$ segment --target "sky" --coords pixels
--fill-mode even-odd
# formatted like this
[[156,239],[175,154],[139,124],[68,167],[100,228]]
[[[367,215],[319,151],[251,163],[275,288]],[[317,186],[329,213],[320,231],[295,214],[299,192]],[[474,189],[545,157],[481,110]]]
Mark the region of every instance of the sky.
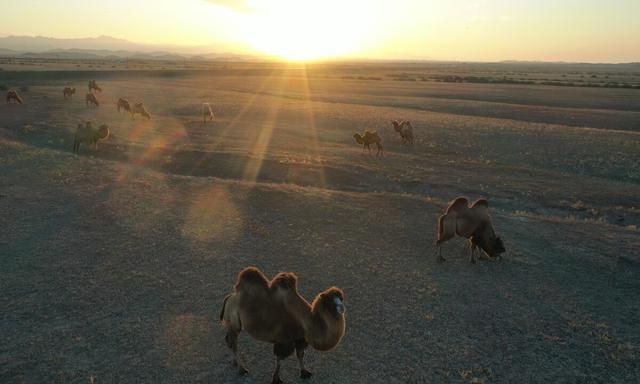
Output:
[[37,35],[61,38],[74,38],[106,35],[141,43],[194,46],[211,46],[220,51],[232,51],[240,53],[261,53],[292,60],[307,60],[327,58],[416,59],[473,61],[525,60],[548,61],[613,62],[640,62],[640,0],[452,0],[444,1],[422,0],[95,0],[0,0],[2,12],[0,27],[0,36],[17,35]]

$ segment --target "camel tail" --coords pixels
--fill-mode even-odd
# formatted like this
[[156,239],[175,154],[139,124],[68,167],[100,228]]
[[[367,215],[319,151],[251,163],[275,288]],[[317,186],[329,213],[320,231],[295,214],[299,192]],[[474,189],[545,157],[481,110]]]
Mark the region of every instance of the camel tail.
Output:
[[223,322],[224,320],[224,315],[227,301],[231,295],[232,294],[228,294],[224,299],[222,308],[220,312],[219,318],[220,322]]

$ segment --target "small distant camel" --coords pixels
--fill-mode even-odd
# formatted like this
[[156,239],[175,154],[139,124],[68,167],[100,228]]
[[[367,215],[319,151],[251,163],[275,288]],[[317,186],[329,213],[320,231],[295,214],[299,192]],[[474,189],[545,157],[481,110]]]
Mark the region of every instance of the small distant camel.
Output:
[[93,144],[95,150],[97,150],[97,143],[100,139],[104,139],[108,137],[110,132],[107,125],[103,124],[97,129],[93,128],[92,123],[88,121],[84,124],[79,122],[74,138],[73,149],[73,153],[78,153],[81,142],[89,145]]
[[442,261],[446,260],[442,257],[441,244],[457,235],[469,239],[470,243],[470,262],[475,264],[475,249],[479,247],[488,255],[492,257],[498,257],[506,250],[502,241],[495,233],[488,209],[488,201],[484,199],[479,199],[469,206],[469,201],[463,197],[459,197],[450,203],[444,215],[440,216],[438,222],[438,237],[436,244],[438,251],[438,260]]
[[93,92],[94,90],[99,92],[103,92],[102,91],[101,87],[98,86],[95,80],[91,80],[88,82],[88,86],[89,92]]
[[364,134],[360,135],[359,133],[355,133],[353,136],[357,143],[363,145],[363,153],[366,147],[369,151],[370,155],[371,151],[370,145],[375,143],[377,147],[377,155],[383,155],[382,139],[376,131],[372,132],[365,130]]
[[392,123],[394,130],[399,134],[402,139],[402,144],[408,144],[413,145],[413,128],[410,121],[403,121],[399,122],[395,119]]
[[11,90],[7,92],[6,99],[6,103],[11,103],[13,100],[15,103],[22,104],[23,104],[23,101],[15,90]]
[[117,109],[119,113],[121,110],[121,109],[125,111],[130,113],[132,116],[133,114],[129,101],[128,103],[128,100],[121,98],[119,98],[117,102]]
[[132,116],[135,116],[135,114],[140,114],[148,119],[152,119],[150,114],[146,109],[143,103],[135,103],[133,108],[132,111]]
[[202,105],[202,109],[203,123],[205,123],[208,121],[212,121],[214,118],[214,114],[211,107],[209,103],[203,103]]
[[85,99],[86,105],[93,104],[97,107],[99,106],[99,102],[95,95],[92,93],[87,93]]
[[233,362],[238,368],[240,375],[248,372],[240,362],[237,346],[238,336],[243,329],[255,339],[273,344],[276,358],[276,365],[271,384],[282,384],[279,374],[281,362],[295,352],[298,359],[300,370],[300,377],[304,379],[311,377],[312,373],[304,367],[304,351],[308,345],[319,351],[327,351],[335,347],[343,337],[346,329],[344,295],[340,288],[332,287],[318,294],[310,305],[297,291],[297,277],[294,273],[282,272],[269,281],[260,270],[254,267],[247,267],[239,273],[233,292],[225,297],[220,317],[227,331],[225,340],[233,355]]
[[63,91],[63,95],[64,99],[71,98],[75,93],[77,88],[65,87]]

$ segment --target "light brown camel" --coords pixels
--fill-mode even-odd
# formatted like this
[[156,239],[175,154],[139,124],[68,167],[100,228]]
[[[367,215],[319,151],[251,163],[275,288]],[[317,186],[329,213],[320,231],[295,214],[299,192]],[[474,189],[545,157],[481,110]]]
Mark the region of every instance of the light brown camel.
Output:
[[459,197],[450,203],[444,215],[440,216],[438,222],[438,238],[436,242],[438,253],[438,260],[442,261],[446,260],[442,257],[441,244],[457,235],[469,239],[470,245],[470,262],[475,264],[475,249],[479,247],[488,255],[492,257],[497,257],[506,250],[500,237],[496,236],[488,210],[488,201],[484,199],[480,199],[476,201],[470,206],[468,200],[463,197]]
[[369,151],[370,155],[371,151],[370,145],[375,143],[377,146],[377,155],[383,155],[382,139],[376,132],[372,132],[365,130],[364,134],[360,135],[359,133],[355,133],[353,136],[357,143],[363,145],[363,153],[366,147]]
[[9,103],[12,101],[13,101],[19,104],[23,104],[23,102],[22,100],[16,91],[12,90],[9,90],[7,93],[6,98],[6,102]]
[[98,86],[95,80],[91,80],[88,82],[88,86],[89,92],[93,92],[94,90],[99,92],[103,92],[102,91],[101,87]]
[[209,103],[203,103],[202,105],[202,109],[203,123],[205,123],[208,121],[212,121],[214,118],[214,114],[212,109]]
[[220,317],[227,330],[225,341],[232,352],[234,365],[238,365],[240,375],[247,372],[240,362],[237,347],[237,339],[243,328],[255,339],[274,344],[274,353],[276,357],[276,365],[271,384],[282,384],[279,374],[281,362],[295,351],[299,364],[301,378],[309,378],[312,374],[304,366],[304,350],[309,345],[318,350],[325,351],[330,350],[338,344],[345,332],[344,293],[334,286],[318,294],[311,305],[297,292],[297,276],[292,273],[280,272],[270,282],[260,270],[254,267],[247,267],[240,272],[233,292],[225,297]]
[[117,102],[117,109],[119,113],[121,110],[121,109],[125,111],[130,113],[132,116],[133,114],[129,101],[128,103],[128,100],[121,98],[119,98]]
[[77,88],[65,87],[63,91],[63,95],[64,99],[71,98],[75,93]]
[[97,129],[93,128],[92,123],[88,121],[85,124],[79,123],[74,137],[73,153],[79,153],[79,148],[81,143],[89,144],[93,144],[95,150],[97,150],[97,143],[100,139],[104,139],[108,137],[110,132],[107,125],[103,124]]
[[132,109],[132,116],[135,116],[135,114],[140,114],[148,119],[152,119],[150,114],[146,109],[143,103],[135,103],[133,108]]
[[85,99],[86,105],[93,104],[97,107],[99,106],[99,102],[95,95],[92,93],[87,93]]
[[410,121],[405,121],[399,122],[395,119],[392,123],[394,130],[399,134],[402,139],[402,144],[409,144],[413,145],[413,128]]

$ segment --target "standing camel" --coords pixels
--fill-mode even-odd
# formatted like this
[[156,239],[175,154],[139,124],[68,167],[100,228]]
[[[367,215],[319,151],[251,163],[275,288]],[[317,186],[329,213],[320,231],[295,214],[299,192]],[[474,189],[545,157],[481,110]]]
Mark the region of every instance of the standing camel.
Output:
[[377,147],[377,155],[383,155],[382,139],[376,131],[372,132],[365,130],[364,134],[360,135],[359,133],[355,133],[353,136],[357,143],[363,145],[363,153],[365,148],[371,153],[370,145],[375,143]]

